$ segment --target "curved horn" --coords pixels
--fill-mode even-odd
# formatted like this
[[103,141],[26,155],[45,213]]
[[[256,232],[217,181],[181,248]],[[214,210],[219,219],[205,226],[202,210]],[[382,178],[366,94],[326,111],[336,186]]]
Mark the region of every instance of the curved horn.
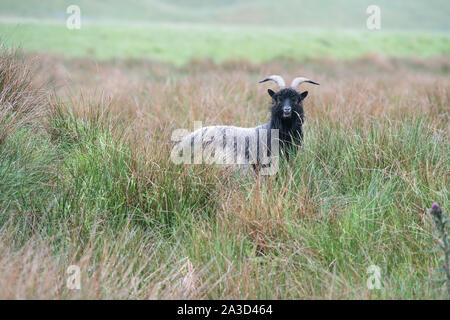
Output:
[[281,76],[277,75],[272,75],[264,79],[259,81],[259,83],[262,83],[271,80],[276,82],[280,89],[284,89],[286,87],[284,79]]
[[320,84],[309,79],[302,77],[298,77],[294,79],[293,80],[291,84],[291,88],[296,89],[301,83],[306,82],[311,83],[317,85],[319,85]]

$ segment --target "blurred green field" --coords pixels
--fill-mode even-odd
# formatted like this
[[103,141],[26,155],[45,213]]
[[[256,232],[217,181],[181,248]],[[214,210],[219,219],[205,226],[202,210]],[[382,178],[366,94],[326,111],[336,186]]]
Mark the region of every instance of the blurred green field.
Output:
[[106,20],[134,22],[154,22],[242,24],[313,27],[322,28],[347,28],[366,29],[366,8],[370,5],[378,5],[381,10],[383,29],[400,29],[417,30],[430,29],[448,31],[450,27],[448,16],[450,8],[450,2],[446,0],[411,0],[407,1],[399,0],[317,0],[313,1],[283,0],[276,1],[264,0],[141,0],[126,1],[112,0],[95,1],[91,0],[28,0],[22,1],[2,0],[0,4],[0,17],[28,17],[65,20],[66,14],[66,8],[70,5],[79,5],[84,21],[102,21]]
[[19,25],[15,24],[0,24],[0,37],[11,47],[19,45],[27,51],[42,52],[55,52],[71,57],[83,57],[88,56],[102,60],[114,58],[142,58],[181,65],[193,59],[211,59],[217,62],[233,60],[247,60],[258,63],[272,60],[288,58],[301,61],[310,58],[332,57],[350,59],[370,53],[382,54],[388,56],[418,56],[422,57],[450,55],[450,33],[428,32],[417,33],[399,32],[341,31],[293,28],[265,28],[250,26],[212,26],[187,24],[183,25],[153,24],[137,24],[133,25],[96,23],[84,24],[80,30],[68,30],[64,24],[49,23],[45,24],[28,23]]
[[[102,60],[117,58],[142,58],[181,65],[193,60],[211,59],[217,62],[233,60],[246,60],[257,63],[288,58],[299,61],[307,59],[324,57],[350,59],[373,53],[393,57],[417,56],[422,57],[450,55],[450,25],[447,13],[450,9],[450,2],[441,0],[422,1],[416,0],[408,1],[330,0],[308,1],[280,0],[276,2],[265,0],[260,1],[250,0],[237,1],[211,0],[168,1],[148,0],[125,2],[116,0],[96,1],[79,0],[75,1],[36,0],[18,1],[5,0],[0,3],[0,39],[11,47],[22,46],[26,51],[59,53],[69,57],[88,57]],[[371,4],[379,5],[381,12],[381,30],[369,31],[366,27],[366,8]],[[81,30],[67,30],[65,21],[68,16],[65,9],[73,3],[81,8]]]

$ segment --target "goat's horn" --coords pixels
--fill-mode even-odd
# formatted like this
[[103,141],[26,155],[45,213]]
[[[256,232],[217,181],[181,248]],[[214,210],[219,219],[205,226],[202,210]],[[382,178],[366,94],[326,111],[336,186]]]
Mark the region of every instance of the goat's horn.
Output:
[[320,84],[309,79],[302,77],[298,77],[294,79],[293,80],[291,84],[291,88],[296,89],[301,83],[306,82],[311,83],[317,85],[319,85]]
[[259,81],[259,83],[262,83],[271,80],[276,82],[280,89],[284,89],[286,87],[284,79],[281,76],[277,75],[272,75],[264,79]]

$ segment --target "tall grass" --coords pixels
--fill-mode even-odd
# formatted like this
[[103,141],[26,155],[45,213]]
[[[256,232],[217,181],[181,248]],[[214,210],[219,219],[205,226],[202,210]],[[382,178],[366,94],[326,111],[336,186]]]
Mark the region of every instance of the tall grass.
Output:
[[[260,66],[238,63],[219,66],[199,63],[180,69],[140,62],[94,63],[79,60],[77,70],[53,57],[51,69],[42,64],[33,78],[37,85],[54,80],[57,98],[26,106],[27,110],[47,110],[39,125],[14,122],[0,147],[0,297],[5,298],[303,298],[423,299],[445,297],[443,289],[427,279],[439,265],[432,233],[432,223],[426,210],[435,200],[445,208],[449,206],[448,74],[441,70],[447,61],[378,61],[374,57],[369,66],[363,61],[337,65],[324,60],[301,71],[327,84],[311,91],[305,106],[308,117],[303,148],[290,163],[283,163],[277,177],[240,176],[221,167],[175,165],[169,159],[172,129],[182,127],[191,128],[191,120],[204,120],[204,124],[215,123],[252,124],[267,117],[267,95],[252,84],[258,75],[273,72],[291,75],[290,65],[269,64]],[[67,269],[72,264],[81,268],[81,290],[72,290],[66,287]],[[382,290],[367,288],[367,269],[371,264],[380,267]],[[7,119],[17,103],[10,99],[0,107]],[[59,86],[70,75],[73,88],[80,88],[82,93]],[[365,75],[365,80],[355,77],[350,70],[359,70]],[[15,76],[5,84],[24,81]],[[98,86],[104,91],[101,95],[91,88]],[[378,62],[383,67],[373,69]]]
[[0,144],[7,138],[7,136],[18,128],[26,125],[42,115],[42,108],[45,98],[44,91],[32,85],[32,75],[28,66],[32,61],[26,61],[23,56],[20,58],[16,50],[9,50],[2,44],[0,44],[0,50],[2,54],[0,61]]

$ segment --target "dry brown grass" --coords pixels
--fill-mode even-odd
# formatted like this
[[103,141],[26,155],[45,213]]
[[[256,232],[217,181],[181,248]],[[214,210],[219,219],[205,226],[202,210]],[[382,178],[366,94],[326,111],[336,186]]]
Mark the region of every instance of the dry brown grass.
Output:
[[47,103],[46,98],[46,92],[34,83],[32,78],[33,76],[32,71],[29,66],[33,64],[33,60],[29,58],[25,58],[17,51],[7,49],[0,43],[1,60],[0,58],[0,144],[13,132],[17,129],[32,122],[36,124],[43,115]]
[[[200,282],[200,277],[206,278],[201,269],[194,268],[192,263],[188,257],[178,260],[173,259],[164,262],[159,259],[159,266],[145,276],[141,276],[144,270],[154,268],[153,264],[156,257],[157,245],[153,246],[148,243],[141,243],[137,248],[132,241],[136,235],[134,230],[127,229],[120,235],[105,237],[102,252],[96,252],[95,239],[96,233],[92,233],[92,241],[80,251],[78,245],[73,243],[68,246],[63,255],[55,255],[52,248],[53,244],[51,240],[44,241],[37,238],[31,238],[20,248],[15,247],[14,240],[2,236],[0,242],[0,286],[0,299],[100,299],[106,297],[113,299],[189,299],[202,298],[210,289],[205,281]],[[67,287],[67,281],[72,272],[67,268],[72,265],[76,265],[81,269],[81,290],[72,290]],[[8,229],[3,229],[4,234],[8,234]]]
[[305,106],[308,117],[313,120],[325,117],[348,125],[383,117],[396,118],[425,114],[444,122],[448,121],[448,95],[450,62],[446,58],[427,59],[390,59],[379,56],[368,56],[355,61],[341,62],[334,60],[309,61],[301,64],[297,62],[271,63],[256,65],[246,62],[240,62],[217,65],[213,63],[195,62],[188,66],[178,69],[170,66],[140,61],[96,62],[88,60],[65,60],[56,56],[44,56],[37,77],[41,83],[51,82],[57,89],[58,96],[67,97],[78,96],[80,91],[86,96],[101,96],[111,99],[110,111],[135,122],[136,126],[149,132],[171,126],[191,126],[193,121],[202,121],[206,124],[229,124],[252,125],[265,121],[268,116],[268,106],[267,85],[256,84],[260,77],[270,73],[282,74],[288,79],[298,75],[304,75],[321,82],[323,86],[311,88],[306,85],[302,89],[311,91]]

